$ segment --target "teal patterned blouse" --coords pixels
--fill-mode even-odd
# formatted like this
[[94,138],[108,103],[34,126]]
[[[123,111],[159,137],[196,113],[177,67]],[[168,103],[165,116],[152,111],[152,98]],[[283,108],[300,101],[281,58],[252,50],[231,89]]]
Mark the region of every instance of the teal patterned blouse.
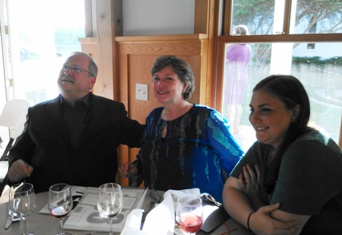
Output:
[[[163,107],[156,108],[150,113],[146,120],[146,125],[142,147],[134,164],[138,167],[139,173],[139,177],[138,182],[144,180],[144,186],[165,191],[169,189],[175,189],[177,190],[196,187],[200,189],[201,193],[205,192],[210,194],[218,201],[222,202],[222,190],[225,179],[224,175],[228,176],[243,154],[243,151],[229,131],[229,123],[215,109],[195,104],[187,113],[176,119],[171,121],[166,121],[161,118],[161,114]],[[167,133],[164,139],[161,136],[162,130],[167,124]]]

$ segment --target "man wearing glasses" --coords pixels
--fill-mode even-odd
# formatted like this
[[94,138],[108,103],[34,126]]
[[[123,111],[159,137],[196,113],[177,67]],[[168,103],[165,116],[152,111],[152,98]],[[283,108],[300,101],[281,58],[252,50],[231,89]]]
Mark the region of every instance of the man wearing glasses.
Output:
[[98,70],[97,65],[90,56],[82,52],[74,52],[66,60],[59,75],[58,83],[61,93],[57,98],[41,103],[29,108],[24,131],[17,139],[9,154],[9,170],[6,181],[10,185],[24,180],[33,184],[36,192],[47,191],[52,184],[64,182],[72,185],[97,187],[104,183],[116,181],[116,175],[118,167],[117,148],[121,143],[132,147],[139,147],[144,127],[136,121],[127,117],[127,113],[123,104],[109,99],[92,94],[91,90],[95,83]]

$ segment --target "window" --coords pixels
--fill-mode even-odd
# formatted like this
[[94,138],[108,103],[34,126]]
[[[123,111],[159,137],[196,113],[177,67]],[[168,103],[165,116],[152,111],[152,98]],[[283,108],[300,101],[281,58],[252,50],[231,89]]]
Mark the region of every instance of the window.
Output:
[[[232,35],[232,31],[235,25],[248,25],[251,35],[289,34],[319,34],[342,33],[342,1],[316,0],[272,0],[234,0],[232,1],[226,1],[225,12],[225,35]],[[227,17],[231,15],[231,20]],[[231,14],[229,9],[232,9]]]
[[291,17],[292,25],[290,32],[297,34],[317,34],[338,33],[342,33],[342,11],[341,13],[342,5],[342,1],[335,1],[317,0],[313,1],[303,0],[297,0],[292,2],[292,13],[293,17]]
[[78,38],[85,36],[85,17],[84,0],[75,0],[71,1],[63,0],[48,1],[44,0],[11,0],[9,1],[1,0],[1,12],[7,16],[2,19],[2,28],[7,27],[8,33],[2,33],[5,62],[7,99],[20,98],[26,99],[35,104],[56,97],[59,93],[57,85],[57,80],[60,69],[65,57],[73,51],[82,50]]
[[[233,13],[231,21],[231,26],[242,25],[249,25],[249,31],[254,35],[265,35],[274,34],[275,31],[279,33],[282,31],[282,27],[276,30],[275,24],[282,25],[283,19],[284,0],[264,0],[254,1],[238,0],[234,0],[232,7]],[[230,35],[233,34],[231,30]],[[279,18],[281,20],[275,20]],[[276,10],[278,14],[274,11]],[[233,30],[233,27],[230,29]]]
[[[310,123],[332,137],[338,143],[340,131],[342,101],[342,34],[342,14],[340,10],[342,6],[340,1],[326,1],[322,0],[310,1],[299,0],[295,1],[285,1],[236,0],[232,1],[225,1],[225,19],[229,21],[224,24],[224,36],[219,36],[219,65],[217,90],[219,95],[217,102],[222,111],[223,116],[230,120],[232,132],[245,151],[255,140],[255,133],[249,122],[249,104],[253,88],[257,82],[271,74],[290,74],[300,79],[309,94],[311,105],[311,116]],[[245,72],[248,81],[245,85],[247,90],[239,103],[240,108],[229,103],[234,94],[230,91],[233,73],[227,58],[228,52],[234,46],[241,49],[248,46],[250,50],[250,56]],[[238,25],[247,28],[247,34],[237,32]],[[233,126],[239,122],[238,128]],[[231,20],[226,16],[231,14]],[[241,78],[241,64],[239,71]],[[235,69],[240,67],[234,65]],[[323,7],[326,2],[327,7]]]

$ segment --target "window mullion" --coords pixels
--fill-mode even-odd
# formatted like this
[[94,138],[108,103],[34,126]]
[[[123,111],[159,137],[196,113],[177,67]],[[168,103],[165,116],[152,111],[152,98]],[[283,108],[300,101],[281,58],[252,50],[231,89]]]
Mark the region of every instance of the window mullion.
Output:
[[218,39],[219,41],[228,42],[247,43],[251,43],[256,42],[254,43],[271,42],[341,42],[342,34],[336,34],[338,33],[334,34],[296,34],[274,35],[259,35],[237,36],[219,36]]
[[[285,0],[284,16],[283,27],[283,33],[286,34],[290,34],[291,15],[291,10],[294,3],[296,4],[297,1]],[[294,15],[295,17],[295,14]]]

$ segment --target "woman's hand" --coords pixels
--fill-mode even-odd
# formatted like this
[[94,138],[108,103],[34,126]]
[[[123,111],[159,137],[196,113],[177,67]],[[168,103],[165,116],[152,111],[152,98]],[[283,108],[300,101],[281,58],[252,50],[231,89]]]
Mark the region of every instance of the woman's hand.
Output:
[[260,197],[261,177],[260,171],[258,166],[256,164],[255,167],[255,172],[249,164],[245,165],[247,166],[243,166],[243,174],[244,175],[240,174],[239,179],[239,183],[241,188],[244,193],[248,198],[255,197]]
[[255,233],[261,235],[279,234],[281,235],[294,234],[298,234],[300,227],[299,222],[297,221],[293,221],[285,222],[277,220],[271,217],[270,214],[275,211],[280,207],[280,203],[276,203],[276,204],[267,205],[262,207],[251,215],[249,221],[249,228]]
[[138,174],[138,170],[136,166],[129,162],[122,164],[118,169],[121,177],[126,177],[131,178],[137,175]]
[[261,207],[266,205],[262,200],[261,194],[262,190],[261,189],[262,185],[261,180],[261,176],[259,168],[256,164],[255,168],[255,172],[252,168],[248,163],[247,165],[243,167],[243,174],[244,175],[240,174],[239,179],[239,184],[243,193],[244,193],[255,210],[259,209]]

